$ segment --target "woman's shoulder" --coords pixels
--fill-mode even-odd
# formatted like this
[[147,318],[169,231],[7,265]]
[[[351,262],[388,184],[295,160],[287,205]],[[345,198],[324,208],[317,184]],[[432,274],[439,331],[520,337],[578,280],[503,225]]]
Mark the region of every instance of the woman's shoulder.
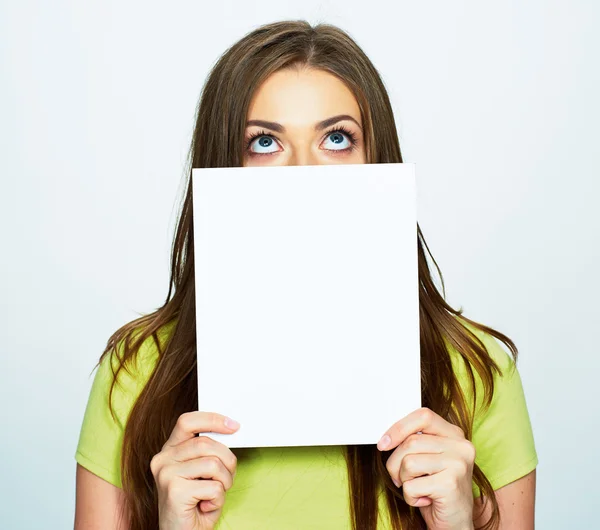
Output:
[[473,398],[474,392],[476,398],[475,413],[477,417],[484,407],[486,384],[487,378],[482,370],[486,365],[491,371],[494,388],[494,394],[507,384],[519,376],[514,358],[508,353],[507,348],[493,335],[479,328],[461,317],[457,317],[458,322],[484,346],[486,355],[482,357],[477,356],[479,362],[472,362],[447,340],[445,341],[456,378],[463,392],[469,400]]
[[[123,365],[123,369],[118,373],[118,383],[128,385],[141,391],[152,373],[158,361],[160,350],[164,349],[173,331],[175,325],[175,321],[171,321],[158,328],[155,334],[156,338],[152,334],[145,338],[137,350],[136,349]],[[124,351],[124,340],[121,340],[110,354],[110,364],[114,371],[120,366]],[[143,330],[140,326],[131,333],[131,344],[135,344]],[[102,360],[108,367],[109,362],[106,358]],[[123,372],[123,381],[121,381],[121,372]]]
[[[120,456],[125,427],[133,406],[145,386],[155,367],[159,356],[159,350],[154,337],[150,335],[127,361],[120,367],[124,351],[124,339],[117,343],[113,349],[105,353],[98,366],[93,380],[83,418],[75,458],[79,464],[116,486],[121,487],[120,468]],[[173,330],[173,322],[159,328],[156,334],[162,348]],[[131,335],[133,345],[142,328],[136,328]]]
[[[125,420],[124,415],[133,405],[152,374],[158,361],[159,351],[155,338],[151,335],[146,338],[125,362],[122,361],[124,353],[125,339],[120,340],[113,349],[106,353],[99,364],[91,392],[98,390],[108,398],[108,391],[114,380],[114,387],[111,397],[111,404],[118,410],[121,421]],[[172,324],[160,327],[156,334],[161,346],[164,347],[172,326]],[[143,330],[138,327],[131,334],[131,344],[133,345]]]
[[[461,319],[461,323],[475,335],[484,345],[489,357],[498,367],[500,371],[492,370],[493,390],[489,404],[485,404],[485,380],[472,365],[472,370],[475,387],[475,399],[467,365],[456,350],[449,348],[456,376],[469,406],[473,412],[472,440],[477,452],[476,462],[484,472],[495,490],[527,474],[537,466],[538,461],[530,418],[521,378],[514,359],[494,336]],[[478,488],[474,487],[474,494],[479,495]]]
[[[506,350],[495,336],[481,329],[462,317],[456,316],[458,321],[467,331],[472,333],[484,346],[489,356],[500,369],[503,373],[505,369],[513,369],[515,365],[514,359]],[[454,362],[460,356],[455,348],[449,347],[449,351]]]

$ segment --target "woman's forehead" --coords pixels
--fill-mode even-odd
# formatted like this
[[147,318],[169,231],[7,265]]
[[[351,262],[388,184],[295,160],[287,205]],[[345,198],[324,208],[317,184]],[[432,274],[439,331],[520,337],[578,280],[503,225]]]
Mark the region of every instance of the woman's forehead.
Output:
[[355,97],[348,87],[337,77],[323,70],[311,69],[284,69],[271,74],[255,92],[250,105],[247,120],[258,119],[277,122],[285,126],[311,126],[327,117],[342,114],[347,114],[353,117],[360,123],[360,109]]

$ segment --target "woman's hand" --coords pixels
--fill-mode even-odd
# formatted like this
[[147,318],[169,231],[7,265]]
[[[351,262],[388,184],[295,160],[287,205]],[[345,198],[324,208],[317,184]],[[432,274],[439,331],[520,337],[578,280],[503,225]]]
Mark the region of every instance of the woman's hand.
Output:
[[462,429],[448,422],[428,408],[421,408],[411,413],[393,425],[384,435],[377,446],[379,450],[389,450],[396,448],[387,460],[386,467],[394,483],[402,487],[404,500],[408,504],[419,508],[429,530],[466,530],[473,529],[473,508],[472,475],[475,456],[474,444],[465,439]]
[[232,486],[238,460],[228,447],[206,436],[195,437],[195,433],[212,432],[231,434],[239,428],[238,424],[229,426],[225,422],[226,416],[209,412],[196,411],[184,413],[180,416],[169,438],[160,452],[153,456],[150,467],[158,488],[159,522],[159,530],[212,530],[220,517],[224,503],[225,492]]

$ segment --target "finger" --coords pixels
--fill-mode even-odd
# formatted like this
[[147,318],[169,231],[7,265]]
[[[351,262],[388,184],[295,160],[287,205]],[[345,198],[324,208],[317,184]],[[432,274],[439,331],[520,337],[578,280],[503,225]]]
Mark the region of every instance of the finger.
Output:
[[400,470],[403,459],[410,454],[439,454],[449,450],[448,443],[449,439],[443,437],[431,435],[424,435],[412,434],[392,452],[386,462],[386,467],[389,473],[392,478],[397,478]]
[[233,477],[231,472],[226,468],[221,460],[215,456],[205,456],[200,458],[174,463],[163,468],[160,479],[166,482],[171,481],[176,477],[187,479],[195,479],[218,480],[223,484],[225,490],[229,490],[233,483]]
[[407,481],[402,484],[402,492],[404,500],[409,506],[424,505],[423,501],[417,502],[423,497],[431,499],[429,491],[430,492],[434,490],[436,477],[427,475],[429,476],[420,477]]
[[476,451],[473,443],[466,439],[456,439],[439,436],[412,434],[393,451],[386,462],[387,469],[399,469],[401,461],[405,455],[417,453],[443,453],[453,461],[460,463],[473,464],[476,456]]
[[400,485],[410,480],[423,476],[431,475],[439,473],[447,468],[446,462],[447,458],[444,454],[408,454],[403,459],[399,470],[399,474],[395,477]]
[[224,494],[222,497],[218,497],[214,500],[202,500],[198,505],[203,513],[206,513],[221,509],[224,505],[225,497]]
[[198,484],[202,484],[202,486],[197,488],[197,492],[193,495],[198,504],[198,505],[203,513],[209,512],[221,509],[224,505],[225,501],[225,491],[221,483],[217,481],[194,481]]
[[225,424],[226,419],[232,421],[227,417],[218,413],[201,411],[192,411],[180,415],[169,438],[163,447],[173,446],[193,437],[198,433],[213,432],[225,434],[230,434],[240,428],[237,426],[233,428],[229,427]]
[[[418,499],[422,497],[426,497],[434,501],[441,499],[451,500],[454,499],[459,488],[459,477],[454,473],[447,469],[432,475],[422,476],[406,481],[402,484],[403,495],[406,502],[411,506],[415,506]],[[420,503],[419,506],[425,505]]]
[[176,462],[182,462],[206,456],[213,456],[218,457],[232,475],[236,474],[237,458],[233,452],[225,445],[207,436],[200,436],[186,440],[175,446],[165,450],[165,460],[172,460]]
[[410,435],[418,432],[451,438],[460,439],[464,439],[464,433],[459,427],[448,422],[429,408],[421,408],[412,412],[396,423],[389,429],[384,434],[377,444],[378,450],[389,450],[399,445]]
[[[176,478],[171,482],[167,491],[170,503],[174,506],[185,506],[188,510],[195,509],[197,505],[203,501],[209,501],[216,506],[222,506],[224,503],[225,491],[223,485],[220,481],[206,480],[193,480],[180,478]],[[211,511],[216,508],[211,508]]]

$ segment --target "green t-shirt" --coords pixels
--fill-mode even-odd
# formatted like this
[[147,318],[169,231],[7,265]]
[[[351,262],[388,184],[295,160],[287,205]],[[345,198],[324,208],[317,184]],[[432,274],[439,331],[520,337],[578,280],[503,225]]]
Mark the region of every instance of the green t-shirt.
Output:
[[[244,449],[244,458],[238,460],[237,473],[232,488],[226,492],[226,500],[217,529],[250,530],[268,528],[337,530],[351,528],[347,470],[341,446],[311,446],[307,447],[273,447]],[[473,327],[468,326],[484,343],[493,359],[498,363],[503,373],[502,377],[495,375],[495,391],[491,406],[484,412],[480,411],[483,394],[482,384],[476,373],[477,401],[472,441],[476,450],[476,462],[485,474],[495,490],[529,473],[539,464],[520,377],[512,359],[493,337]],[[109,355],[105,356],[96,373],[85,412],[75,458],[79,464],[115,486],[121,487],[120,468],[121,449],[125,424],[133,404],[152,372],[158,353],[151,337],[140,348],[135,363],[130,366],[133,377],[122,369],[113,393],[113,406],[118,422],[113,420],[108,407],[108,393],[112,379]],[[458,361],[458,353],[450,349],[455,372],[468,399],[472,395],[463,363]],[[378,497],[381,520],[379,527],[388,530],[385,496]],[[162,329],[160,337],[165,338],[173,324]],[[473,495],[479,496],[478,488],[473,484]]]

